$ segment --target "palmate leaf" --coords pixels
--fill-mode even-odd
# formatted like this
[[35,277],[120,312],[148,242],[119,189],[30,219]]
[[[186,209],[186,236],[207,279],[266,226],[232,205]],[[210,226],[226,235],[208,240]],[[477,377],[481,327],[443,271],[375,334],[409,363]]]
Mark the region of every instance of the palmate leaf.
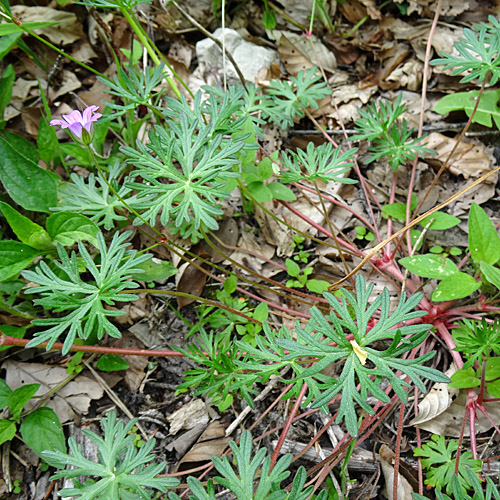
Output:
[[155,225],[158,213],[162,224],[166,225],[170,218],[174,218],[176,227],[184,222],[193,224],[196,230],[203,226],[209,229],[218,229],[216,217],[223,212],[217,205],[230,194],[224,190],[224,180],[240,176],[231,169],[238,161],[236,153],[244,147],[244,141],[228,139],[215,132],[216,122],[207,124],[197,119],[189,119],[188,114],[182,113],[178,122],[170,122],[171,127],[168,131],[159,126],[149,133],[150,144],[144,145],[138,142],[138,150],[123,146],[122,150],[128,157],[127,162],[137,167],[131,174],[131,179],[142,177],[142,182],[127,182],[126,186],[137,190],[139,198],[143,197],[145,212],[141,215]]
[[[345,420],[348,432],[355,437],[358,431],[358,416],[356,406],[373,415],[373,408],[366,402],[370,394],[385,404],[391,399],[380,387],[381,379],[387,379],[398,397],[405,402],[407,398],[406,389],[411,386],[397,374],[399,370],[425,393],[426,389],[420,378],[449,383],[449,378],[439,371],[422,365],[433,357],[433,352],[416,359],[402,359],[403,355],[421,344],[426,338],[431,325],[424,324],[406,325],[405,321],[423,316],[426,312],[415,310],[421,298],[422,294],[415,294],[407,300],[404,294],[394,312],[390,315],[390,298],[387,289],[370,303],[373,284],[367,287],[362,276],[357,275],[355,295],[344,289],[340,300],[329,293],[323,294],[333,309],[326,317],[316,307],[310,308],[311,320],[302,328],[298,323],[295,329],[296,339],[291,332],[271,332],[268,326],[263,327],[265,338],[258,338],[255,348],[241,341],[237,343],[240,350],[247,353],[247,359],[238,363],[241,369],[251,370],[261,374],[261,380],[265,380],[288,364],[293,367],[294,378],[284,382],[296,384],[291,394],[295,395],[305,382],[309,391],[302,406],[310,405],[327,410],[327,403],[338,394],[342,394],[337,422]],[[324,375],[320,372],[330,364],[344,362],[340,375],[336,378]],[[376,319],[375,325],[370,329],[369,323]],[[348,341],[349,333],[353,338]]]
[[[75,212],[89,216],[96,224],[101,225],[107,230],[114,229],[115,221],[128,220],[124,215],[120,215],[116,212],[126,210],[122,198],[130,208],[136,209],[140,206],[135,195],[129,196],[132,189],[118,185],[116,180],[119,176],[121,168],[111,167],[109,176],[106,180],[99,171],[96,176],[91,172],[86,180],[79,174],[71,173],[71,182],[63,184],[59,192],[61,199],[60,205],[50,209],[55,212]],[[110,190],[109,184],[117,191],[118,197]]]
[[[42,298],[34,300],[35,304],[40,305],[57,313],[67,313],[58,317],[35,320],[33,324],[50,328],[36,332],[34,337],[27,346],[36,346],[47,341],[47,351],[51,348],[60,335],[67,333],[62,352],[67,354],[77,335],[85,341],[95,329],[100,340],[106,333],[114,337],[120,337],[121,333],[108,319],[108,317],[124,315],[126,311],[115,311],[107,309],[103,305],[113,305],[117,302],[125,302],[136,300],[137,296],[133,294],[120,294],[123,290],[137,288],[139,285],[129,280],[133,274],[144,272],[136,267],[151,257],[146,254],[140,255],[134,250],[128,250],[126,240],[132,232],[128,231],[121,234],[116,233],[108,248],[101,232],[97,234],[98,263],[94,260],[82,242],[78,243],[80,258],[73,252],[70,257],[62,245],[57,246],[60,260],[55,262],[55,271],[42,260],[34,271],[24,271],[22,276],[40,286],[27,289],[25,293],[40,294]],[[81,277],[85,273],[90,273],[91,279]]]
[[[325,183],[329,181],[336,181],[347,184],[355,183],[358,181],[342,176],[352,168],[352,159],[358,148],[351,148],[341,154],[340,148],[334,148],[330,142],[317,146],[310,142],[307,147],[306,151],[298,149],[296,153],[291,151],[287,154],[282,154],[283,164],[287,170],[281,172],[280,178],[284,182],[297,182],[303,180],[308,180],[313,181],[320,180]],[[305,171],[301,168],[305,166]]]
[[[85,435],[97,445],[99,462],[93,462],[82,455],[81,446],[77,445],[74,439],[70,438],[68,442],[71,454],[67,454],[59,451],[42,451],[42,456],[46,457],[53,466],[62,469],[54,474],[50,479],[75,478],[82,476],[91,476],[97,482],[87,482],[79,488],[64,488],[58,494],[63,497],[74,497],[80,500],[112,500],[135,499],[152,500],[151,488],[165,493],[167,488],[177,486],[180,481],[170,477],[155,477],[164,471],[166,463],[157,464],[151,463],[156,457],[152,452],[155,444],[155,439],[149,439],[141,448],[136,448],[134,444],[135,438],[131,431],[138,419],[132,419],[125,426],[123,421],[117,421],[115,412],[111,411],[103,421],[104,438],[88,430],[83,431]],[[72,468],[66,470],[67,465]]]
[[278,80],[272,80],[269,88],[267,92],[271,97],[273,102],[272,106],[266,107],[262,110],[264,118],[268,118],[283,129],[293,125],[293,119],[305,116],[303,109],[310,107],[318,109],[318,101],[332,93],[325,82],[320,82],[321,76],[318,72],[317,68],[313,67],[308,70],[299,72],[297,76],[284,81]]
[[[217,471],[221,475],[213,478],[216,483],[230,490],[238,500],[305,500],[311,496],[313,485],[304,488],[307,475],[303,467],[299,468],[294,478],[291,492],[281,489],[280,484],[290,475],[289,468],[292,458],[291,453],[280,458],[271,470],[271,457],[267,454],[267,450],[263,448],[259,449],[252,455],[252,434],[248,431],[244,431],[241,437],[239,446],[231,440],[230,445],[233,452],[235,467],[225,454],[222,458],[213,456],[212,460]],[[189,500],[216,500],[213,484],[209,481],[208,492],[198,479],[190,477],[187,482],[193,495],[189,496]],[[326,500],[328,494],[325,490],[317,495],[316,500]],[[169,500],[180,500],[176,494],[170,493]]]
[[441,59],[435,59],[430,62],[431,65],[444,65],[444,69],[453,69],[452,75],[467,74],[459,81],[464,82],[469,82],[477,79],[480,83],[491,73],[490,85],[495,85],[498,81],[500,77],[500,31],[497,20],[492,16],[489,17],[490,25],[483,23],[473,26],[473,29],[465,28],[462,37],[455,44],[455,48],[459,52],[459,56],[452,55],[444,52],[440,52]]

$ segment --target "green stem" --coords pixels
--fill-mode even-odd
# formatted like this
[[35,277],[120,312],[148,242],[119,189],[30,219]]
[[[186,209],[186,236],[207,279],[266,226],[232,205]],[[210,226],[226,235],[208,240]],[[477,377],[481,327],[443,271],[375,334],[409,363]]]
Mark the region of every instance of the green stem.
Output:
[[[145,48],[153,62],[159,67],[162,63],[162,62],[155,51],[150,43],[148,38],[137,21],[134,15],[125,8],[121,8],[121,12],[128,22]],[[179,99],[181,99],[181,95],[179,90],[174,80],[165,72],[165,78],[170,87],[177,97]]]
[[75,58],[57,47],[50,42],[38,35],[28,28],[14,16],[0,12],[0,15],[4,17],[18,26],[26,33],[35,38],[53,50],[90,72],[101,77],[106,80],[111,81],[111,79],[107,77],[103,74]]

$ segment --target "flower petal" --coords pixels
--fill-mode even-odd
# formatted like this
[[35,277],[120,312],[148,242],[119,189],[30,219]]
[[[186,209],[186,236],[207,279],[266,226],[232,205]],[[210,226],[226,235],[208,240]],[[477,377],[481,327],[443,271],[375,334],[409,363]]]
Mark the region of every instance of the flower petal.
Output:
[[70,132],[75,136],[80,139],[82,135],[82,124],[80,123],[72,123],[68,125]]
[[83,111],[83,115],[82,124],[86,125],[85,124],[98,119],[102,115],[98,113],[99,116],[95,117],[92,116],[93,113],[99,109],[99,107],[94,105],[88,107]]
[[67,128],[68,125],[67,122],[61,119],[52,119],[49,125],[52,126],[60,125],[63,128]]
[[81,111],[75,110],[70,113],[71,114],[65,115],[63,115],[63,119],[65,119],[68,123],[69,124],[78,123],[82,124],[82,116],[80,112]]

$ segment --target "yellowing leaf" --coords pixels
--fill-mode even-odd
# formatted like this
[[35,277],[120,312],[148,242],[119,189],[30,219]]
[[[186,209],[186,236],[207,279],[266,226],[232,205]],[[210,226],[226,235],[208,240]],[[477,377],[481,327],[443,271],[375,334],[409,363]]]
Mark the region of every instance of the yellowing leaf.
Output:
[[366,360],[368,356],[367,352],[361,348],[357,342],[353,338],[350,342],[352,346],[355,353],[362,365],[366,365]]

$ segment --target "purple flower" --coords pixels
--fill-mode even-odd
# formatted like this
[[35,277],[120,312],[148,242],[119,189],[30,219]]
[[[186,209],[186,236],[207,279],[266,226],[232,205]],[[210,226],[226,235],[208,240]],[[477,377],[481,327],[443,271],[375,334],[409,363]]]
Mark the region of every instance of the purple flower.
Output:
[[54,119],[49,122],[51,126],[59,125],[64,129],[69,129],[68,131],[74,139],[84,145],[88,145],[91,143],[93,136],[93,122],[97,121],[103,114],[95,112],[100,108],[97,106],[93,105],[88,107],[83,112],[83,116],[80,111],[76,110],[72,111],[70,114],[61,116],[64,119]]

